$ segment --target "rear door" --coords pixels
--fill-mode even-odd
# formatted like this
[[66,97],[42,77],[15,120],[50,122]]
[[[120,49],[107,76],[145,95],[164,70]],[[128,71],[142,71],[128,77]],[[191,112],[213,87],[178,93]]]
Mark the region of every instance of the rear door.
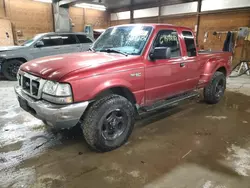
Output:
[[198,60],[197,51],[196,46],[195,39],[192,32],[190,31],[182,30],[181,32],[182,42],[184,47],[183,54],[183,62],[184,62],[187,69],[186,76],[186,84],[188,88],[188,89],[192,90],[192,89],[196,88],[197,85],[199,81],[200,76],[200,72],[199,67],[200,67],[200,63]]
[[81,51],[87,51],[90,47],[93,42],[93,40],[92,40],[85,35],[83,34],[78,34],[76,35],[81,45]]
[[78,42],[76,38],[75,34],[61,34],[59,35],[62,39],[62,45],[60,49],[60,53],[62,54],[69,53],[80,52],[81,48],[81,46]]

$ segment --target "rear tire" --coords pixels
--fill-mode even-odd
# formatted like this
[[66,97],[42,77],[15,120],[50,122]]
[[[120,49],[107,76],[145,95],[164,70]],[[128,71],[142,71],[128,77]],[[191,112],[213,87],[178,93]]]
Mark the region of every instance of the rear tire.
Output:
[[130,101],[123,97],[118,95],[111,95],[106,97],[105,97],[98,100],[93,103],[84,116],[83,121],[81,126],[83,131],[84,136],[87,143],[90,147],[92,149],[99,152],[105,152],[113,150],[119,147],[125,143],[128,139],[133,129],[135,120],[135,111],[133,106]]
[[18,80],[17,79],[17,73],[19,68],[23,63],[22,61],[15,59],[11,60],[7,60],[7,61],[3,63],[2,68],[3,75],[9,80],[14,81]]
[[215,72],[215,73],[212,78],[210,82],[204,89],[204,99],[207,103],[211,104],[215,104],[218,103],[223,96],[226,88],[226,76],[221,72]]

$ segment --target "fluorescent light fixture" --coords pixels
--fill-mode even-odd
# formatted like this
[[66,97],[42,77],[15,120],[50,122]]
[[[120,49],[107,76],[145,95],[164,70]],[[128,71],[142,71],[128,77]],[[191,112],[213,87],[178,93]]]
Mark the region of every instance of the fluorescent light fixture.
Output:
[[46,3],[52,3],[52,0],[33,0],[36,1]]
[[75,4],[76,7],[85,8],[94,9],[104,11],[106,10],[106,7],[103,5],[92,4],[86,3],[79,3]]

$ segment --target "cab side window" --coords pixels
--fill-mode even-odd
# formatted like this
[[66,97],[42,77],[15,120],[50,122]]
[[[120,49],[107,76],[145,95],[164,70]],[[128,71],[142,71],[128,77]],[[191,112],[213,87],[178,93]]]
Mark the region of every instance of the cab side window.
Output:
[[160,30],[154,42],[154,48],[157,47],[169,47],[171,50],[171,58],[180,57],[181,55],[179,42],[178,37],[177,31],[171,30],[162,30],[161,32]]
[[186,46],[187,51],[187,55],[190,57],[196,56],[197,52],[196,53],[196,48],[193,34],[191,33],[193,32],[187,31],[183,31],[182,33]]
[[62,38],[60,36],[54,35],[49,35],[51,36],[46,36],[41,39],[41,40],[44,44],[43,48],[44,47],[55,46],[62,45]]
[[88,36],[82,35],[77,35],[78,40],[79,38],[80,43],[92,43],[92,41],[88,38],[86,37]]
[[61,36],[63,43],[63,45],[67,45],[76,44],[77,43],[75,35],[71,34],[62,34]]

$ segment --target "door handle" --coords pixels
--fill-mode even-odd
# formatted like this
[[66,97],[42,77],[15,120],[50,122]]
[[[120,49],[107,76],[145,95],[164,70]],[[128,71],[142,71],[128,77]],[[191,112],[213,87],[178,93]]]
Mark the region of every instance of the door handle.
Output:
[[180,67],[185,67],[185,63],[180,63]]

